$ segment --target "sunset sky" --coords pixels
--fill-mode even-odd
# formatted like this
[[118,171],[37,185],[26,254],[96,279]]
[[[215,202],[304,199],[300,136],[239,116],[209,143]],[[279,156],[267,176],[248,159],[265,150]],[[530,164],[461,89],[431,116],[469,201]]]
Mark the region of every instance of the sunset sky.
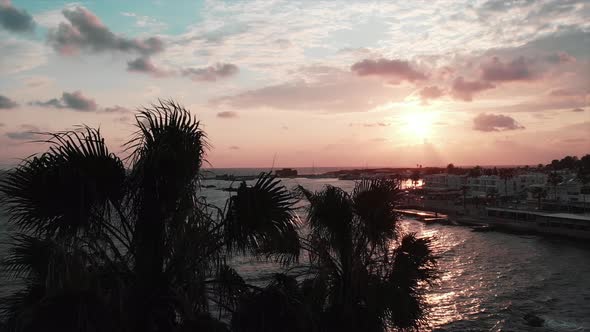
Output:
[[39,138],[34,132],[61,131],[82,124],[99,127],[115,153],[133,132],[134,110],[163,98],[172,98],[184,105],[201,119],[212,146],[207,158],[213,167],[270,167],[274,161],[276,167],[447,165],[535,164],[568,155],[590,154],[590,4],[589,0],[435,1],[169,1],[159,0],[115,1],[0,1],[0,165],[9,166],[44,147],[30,141]]

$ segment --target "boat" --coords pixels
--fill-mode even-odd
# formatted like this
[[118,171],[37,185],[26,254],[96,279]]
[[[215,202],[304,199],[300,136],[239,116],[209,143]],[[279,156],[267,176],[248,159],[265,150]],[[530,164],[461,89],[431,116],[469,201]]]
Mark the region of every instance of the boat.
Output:
[[427,218],[423,218],[423,221],[427,223],[445,223],[449,221],[448,218],[442,217],[425,217]]
[[488,225],[480,225],[478,226],[472,226],[471,229],[472,232],[487,232],[494,231],[495,229],[495,227]]
[[416,218],[417,220],[422,221],[428,223],[445,223],[449,221],[448,216],[446,215],[435,212],[431,212],[411,209],[396,209],[395,211],[400,214]]

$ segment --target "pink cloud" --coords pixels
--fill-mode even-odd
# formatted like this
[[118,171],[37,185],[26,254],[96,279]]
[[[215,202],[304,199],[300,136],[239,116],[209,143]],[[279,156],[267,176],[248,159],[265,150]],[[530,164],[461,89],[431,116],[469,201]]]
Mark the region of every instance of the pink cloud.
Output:
[[187,68],[182,70],[182,75],[188,77],[194,81],[216,81],[219,79],[227,78],[235,75],[239,73],[239,69],[236,65],[229,63],[218,63],[213,66],[210,66],[202,68]]
[[486,81],[498,82],[521,81],[531,80],[537,78],[537,75],[531,70],[531,60],[522,56],[504,64],[498,57],[492,58],[491,62],[486,63],[481,66],[482,72],[482,79]]
[[412,67],[409,62],[401,60],[378,59],[378,60],[365,59],[365,60],[356,63],[351,66],[351,70],[359,76],[377,76],[390,79],[390,83],[398,83],[404,80],[412,82],[427,79],[426,75]]
[[499,114],[489,114],[483,113],[476,116],[473,120],[473,129],[479,131],[489,132],[498,131],[504,131],[511,130],[524,129],[524,126],[521,125],[512,117]]
[[488,82],[482,81],[466,81],[463,77],[459,77],[454,80],[452,87],[451,93],[454,98],[466,101],[472,101],[474,95],[485,90],[492,89],[496,86]]
[[127,62],[127,71],[132,72],[146,73],[156,77],[161,77],[166,76],[166,72],[158,67],[152,62],[150,58],[145,57],[141,57]]
[[439,88],[436,86],[429,86],[422,88],[419,93],[423,101],[426,101],[431,99],[435,99],[439,98],[444,95],[444,91]]
[[222,118],[237,118],[238,116],[238,114],[236,112],[232,111],[223,111],[218,113],[217,112],[217,117]]
[[565,52],[557,52],[557,53],[546,56],[545,59],[548,62],[553,64],[557,64],[572,63],[576,62],[576,58],[572,56],[569,53]]

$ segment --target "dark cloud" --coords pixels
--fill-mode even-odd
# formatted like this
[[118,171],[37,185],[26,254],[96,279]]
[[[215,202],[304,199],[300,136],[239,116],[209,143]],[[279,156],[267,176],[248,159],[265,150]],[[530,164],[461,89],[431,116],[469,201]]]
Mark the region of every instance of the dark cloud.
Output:
[[236,146],[230,146],[229,149],[232,150],[240,150],[240,147]]
[[219,79],[226,78],[235,75],[239,72],[239,68],[236,65],[227,63],[217,63],[216,65],[203,68],[187,68],[182,70],[181,74],[195,81],[215,81]]
[[584,112],[585,110],[581,108],[576,108],[571,111],[573,112]]
[[501,131],[523,129],[525,128],[521,125],[514,119],[512,117],[499,114],[489,114],[483,113],[476,116],[473,120],[473,128],[474,130],[486,132]]
[[145,57],[141,57],[127,62],[127,70],[131,72],[137,72],[150,74],[157,77],[165,76],[165,72],[154,65],[149,58]]
[[559,52],[545,56],[544,60],[552,64],[556,64],[571,63],[576,62],[576,58],[566,52]]
[[531,80],[537,78],[531,67],[531,60],[522,56],[504,64],[498,57],[491,58],[492,60],[482,65],[482,79],[486,81],[497,82],[520,81]]
[[378,59],[378,60],[365,59],[352,65],[351,70],[359,76],[377,76],[386,78],[390,80],[390,83],[398,83],[404,80],[412,82],[426,79],[426,75],[412,68],[409,62],[401,60]]
[[0,26],[7,30],[15,32],[28,32],[33,31],[35,27],[35,23],[32,16],[27,12],[23,10],[15,8],[9,1],[0,1]]
[[18,131],[8,132],[7,131],[6,136],[7,137],[14,140],[33,140],[39,138],[39,134],[40,130],[38,127],[30,125],[21,125],[20,129],[22,130]]
[[47,107],[62,108],[68,108],[79,111],[94,111],[98,108],[96,102],[92,99],[83,95],[80,91],[75,91],[70,93],[65,91],[60,99],[54,98],[44,102],[38,101],[31,104]]
[[0,95],[0,109],[10,109],[14,108],[18,106],[18,104],[9,98],[2,95]]
[[504,12],[510,10],[514,8],[520,8],[527,7],[533,4],[537,0],[515,0],[511,1],[501,0],[489,0],[484,3],[479,7],[479,11],[485,13],[491,12],[495,13],[500,12]]
[[239,115],[235,112],[231,111],[223,111],[218,113],[217,112],[217,117],[222,118],[237,118],[238,116]]
[[103,112],[108,113],[129,113],[133,112],[129,109],[128,108],[117,105],[110,107],[108,107],[103,109]]
[[164,49],[163,41],[156,37],[152,37],[144,39],[132,39],[116,35],[103,24],[98,17],[83,7],[77,7],[72,9],[64,9],[62,12],[69,23],[61,23],[57,29],[49,31],[48,37],[49,41],[58,52],[67,55],[74,54],[82,50],[93,52],[103,52],[114,51],[139,53],[145,56],[157,53]]
[[463,77],[459,77],[454,80],[452,87],[451,93],[454,98],[466,101],[472,101],[474,95],[482,91],[495,88],[495,86],[489,82],[481,81],[465,81]]
[[439,98],[444,95],[444,91],[440,89],[436,86],[428,86],[423,88],[422,88],[419,93],[423,101],[424,100],[435,99]]

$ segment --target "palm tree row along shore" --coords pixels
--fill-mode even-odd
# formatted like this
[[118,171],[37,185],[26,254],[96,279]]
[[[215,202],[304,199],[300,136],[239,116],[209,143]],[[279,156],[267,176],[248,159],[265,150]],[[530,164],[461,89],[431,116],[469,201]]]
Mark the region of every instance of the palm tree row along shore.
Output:
[[[11,245],[2,262],[3,273],[21,283],[22,287],[0,301],[0,331],[357,331],[415,330],[425,322],[426,314],[423,285],[436,277],[436,263],[427,239],[400,232],[395,209],[401,195],[397,183],[387,178],[359,181],[351,194],[331,185],[315,193],[301,187],[289,192],[272,174],[261,174],[253,185],[242,183],[223,208],[210,204],[197,193],[208,145],[199,121],[180,105],[172,101],[161,101],[137,112],[135,135],[125,144],[130,157],[123,159],[109,151],[99,130],[87,127],[48,135],[48,151],[27,159],[0,179],[0,199],[13,230]],[[263,287],[248,284],[231,265],[231,259],[238,255],[250,255],[280,263],[285,269]],[[304,220],[299,221],[295,206],[298,200],[309,201]]]

